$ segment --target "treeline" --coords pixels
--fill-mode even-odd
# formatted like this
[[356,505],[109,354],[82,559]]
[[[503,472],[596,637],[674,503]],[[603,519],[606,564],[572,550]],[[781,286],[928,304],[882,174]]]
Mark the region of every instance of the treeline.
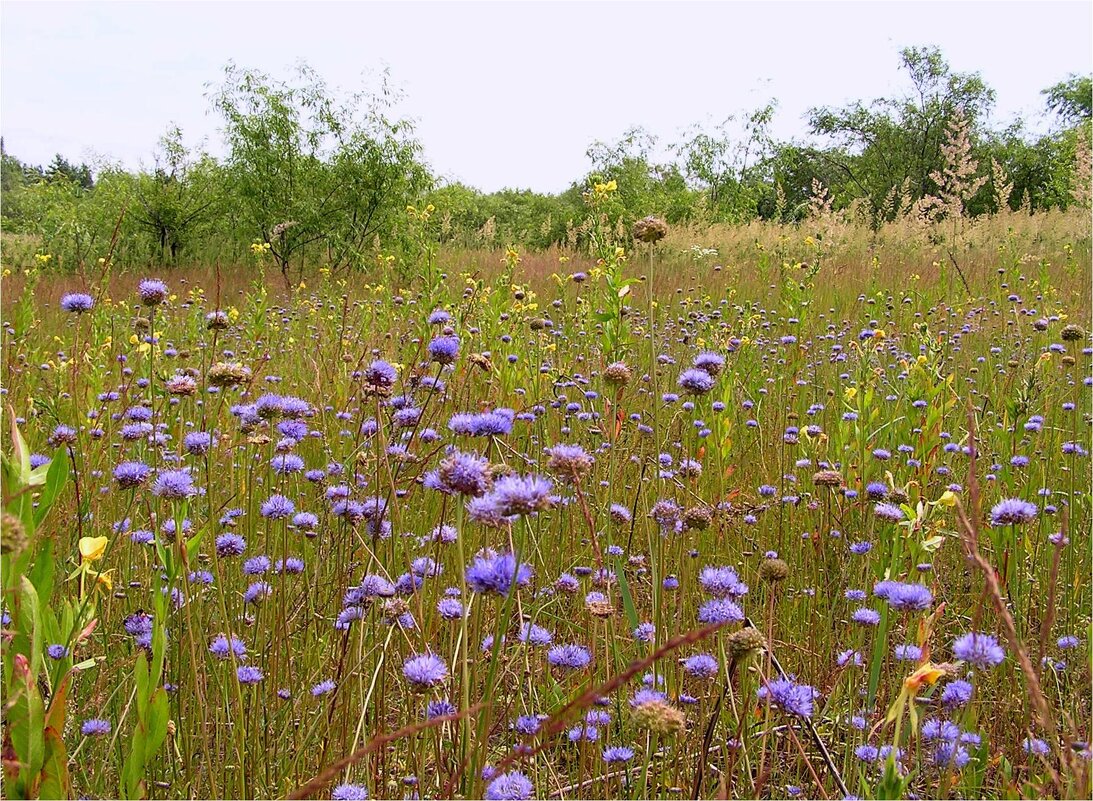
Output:
[[[1050,133],[1032,136],[1020,120],[1000,130],[987,123],[995,95],[978,74],[954,72],[936,48],[908,48],[899,55],[907,90],[901,96],[810,110],[807,142],[779,142],[770,133],[773,103],[713,126],[696,126],[666,148],[638,127],[614,143],[596,143],[587,150],[592,170],[557,196],[517,190],[483,193],[462,184],[437,182],[427,165],[410,121],[390,116],[394,96],[386,83],[348,97],[337,96],[305,65],[286,82],[230,64],[208,99],[222,120],[227,156],[219,160],[185,143],[181,129],[172,126],[158,144],[151,168],[133,172],[109,165],[73,165],[59,155],[49,167],[32,167],[3,151],[1,208],[7,263],[34,258],[70,270],[105,261],[123,267],[268,259],[285,273],[319,263],[337,271],[386,260],[412,271],[444,242],[474,247],[582,247],[593,227],[608,219],[622,228],[651,213],[674,223],[796,222],[820,210],[839,213],[872,228],[902,216],[972,218],[1004,210],[1035,212],[1089,203],[1091,79],[1074,75],[1042,91],[1053,122]],[[613,183],[616,188],[591,217],[586,201],[590,185]]]

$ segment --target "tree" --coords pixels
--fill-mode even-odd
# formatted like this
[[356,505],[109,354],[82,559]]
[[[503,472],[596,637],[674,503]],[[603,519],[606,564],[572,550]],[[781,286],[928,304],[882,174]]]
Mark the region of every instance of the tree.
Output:
[[322,254],[334,269],[343,266],[359,257],[372,238],[390,230],[395,213],[427,185],[429,176],[418,160],[420,149],[409,122],[387,117],[393,98],[385,78],[377,94],[355,93],[342,100],[334,96],[314,71],[305,65],[298,66],[293,83],[275,81],[265,74],[228,64],[223,85],[212,93],[212,103],[225,121],[224,133],[229,150],[225,173],[234,212],[253,240],[269,243],[271,252],[287,281],[289,265],[298,258],[302,267],[305,251]]
[[890,206],[889,200],[893,192],[906,184],[914,200],[935,192],[939,189],[931,177],[943,167],[942,147],[947,126],[959,109],[968,122],[973,147],[978,143],[981,121],[994,102],[994,94],[978,74],[953,72],[937,48],[915,47],[901,50],[901,66],[910,79],[911,90],[899,98],[877,98],[867,105],[857,102],[840,109],[821,107],[810,110],[810,126],[813,134],[826,138],[837,146],[817,151],[836,167],[842,179],[833,189],[837,205],[845,205],[853,196],[866,198],[875,217]]
[[1043,90],[1041,94],[1045,95],[1048,109],[1056,114],[1066,126],[1074,126],[1084,122],[1089,122],[1093,116],[1093,77],[1072,75],[1065,80]]
[[741,118],[731,115],[711,130],[696,126],[689,131],[686,140],[672,148],[682,160],[686,177],[705,192],[708,212],[712,219],[740,222],[753,218],[757,212],[763,184],[769,181],[775,145],[769,131],[776,105],[772,101]]
[[195,159],[183,144],[181,128],[172,125],[160,140],[152,172],[139,174],[136,184],[133,216],[137,223],[150,232],[156,241],[160,263],[175,263],[190,231],[210,214],[218,199],[218,169],[210,158],[200,153]]

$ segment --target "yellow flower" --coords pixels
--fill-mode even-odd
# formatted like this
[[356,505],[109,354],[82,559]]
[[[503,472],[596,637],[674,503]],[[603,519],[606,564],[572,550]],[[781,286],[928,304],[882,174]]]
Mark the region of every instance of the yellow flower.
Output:
[[113,586],[111,573],[114,571],[112,570],[96,573],[96,578],[97,582],[105,587],[106,591],[112,591]]
[[913,692],[917,692],[922,686],[927,685],[932,686],[947,672],[944,668],[927,661],[905,679],[904,684],[907,689]]
[[102,558],[109,542],[107,536],[100,536],[98,537],[84,537],[80,539],[78,545],[82,560],[85,562],[91,562],[96,561]]
[[951,508],[957,504],[957,495],[951,490],[946,490],[935,503]]
[[874,339],[881,340],[885,339],[887,335],[883,329],[876,329],[874,332]]

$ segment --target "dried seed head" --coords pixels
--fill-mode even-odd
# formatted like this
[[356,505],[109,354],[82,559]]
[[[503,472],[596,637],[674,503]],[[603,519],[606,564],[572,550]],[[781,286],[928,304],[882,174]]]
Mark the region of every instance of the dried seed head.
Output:
[[238,385],[249,381],[251,377],[251,370],[240,362],[217,362],[210,367],[208,373],[208,383],[213,386],[222,387],[228,387]]
[[634,223],[633,230],[634,238],[645,243],[654,243],[659,241],[667,235],[668,231],[668,225],[664,220],[655,216],[648,216]]
[[1086,334],[1082,327],[1076,324],[1068,324],[1061,330],[1061,337],[1065,342],[1078,341],[1084,338]]
[[820,470],[813,475],[813,481],[817,486],[834,487],[840,487],[843,482],[843,477],[837,470]]
[[889,493],[889,499],[892,503],[899,504],[904,504],[909,502],[909,497],[906,491],[901,488],[892,488]]
[[732,633],[728,638],[728,651],[733,661],[737,662],[766,649],[766,641],[764,635],[756,628],[750,626]]
[[632,379],[632,372],[629,366],[623,362],[619,361],[611,364],[604,369],[603,376],[606,383],[615,386],[625,386]]
[[633,708],[633,719],[638,728],[644,728],[663,735],[671,736],[682,730],[686,724],[686,718],[682,711],[672,706],[666,701],[655,700],[642,703]]
[[615,610],[612,603],[607,600],[595,600],[586,603],[586,607],[590,614],[599,618],[608,618],[613,616]]
[[0,550],[4,553],[21,553],[27,545],[27,538],[25,528],[21,520],[11,513],[4,512],[0,521]]
[[785,580],[789,574],[789,565],[782,559],[775,558],[773,559],[767,559],[762,562],[759,569],[759,573],[761,580],[770,583],[778,583]]
[[193,377],[185,374],[177,374],[166,381],[166,389],[169,394],[183,396],[190,396],[196,393],[197,387],[197,383]]
[[682,519],[685,528],[689,530],[705,530],[711,524],[713,517],[712,510],[707,506],[694,506],[686,509],[683,514]]

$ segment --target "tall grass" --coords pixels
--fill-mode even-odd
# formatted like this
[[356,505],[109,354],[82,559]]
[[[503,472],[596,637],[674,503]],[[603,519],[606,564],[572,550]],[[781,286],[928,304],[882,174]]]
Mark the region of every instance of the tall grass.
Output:
[[[8,275],[3,281],[5,414],[54,479],[19,472],[17,438],[5,484],[5,684],[20,702],[7,708],[8,781],[39,771],[48,790],[78,797],[271,797],[312,794],[443,797],[751,797],[760,796],[991,797],[1088,795],[1090,702],[1090,270],[1088,218],[996,216],[965,233],[961,251],[901,224],[873,233],[832,219],[804,226],[680,231],[622,263],[627,276],[651,279],[629,292],[614,373],[602,352],[605,297],[598,264],[574,254],[441,251],[436,286],[401,285],[394,272],[312,273],[290,290],[255,264],[172,270],[162,305],[143,305],[138,275]],[[489,461],[477,503],[434,476],[456,449]],[[994,639],[1005,656],[996,664],[957,643],[970,632]],[[197,494],[174,498],[162,485],[169,470],[187,470]],[[993,526],[1004,498],[1032,504],[1021,520]],[[119,484],[114,470],[132,460],[150,468],[136,487]],[[507,485],[508,475],[550,477],[549,495]],[[473,437],[455,415],[504,410]],[[63,295],[89,291],[95,307],[83,314],[60,310]],[[35,531],[25,525],[32,495],[54,507]],[[425,653],[444,663],[427,681],[405,665]],[[55,760],[30,759],[35,724]],[[236,386],[217,381],[228,362],[248,368]],[[434,339],[457,336],[459,354],[450,365]],[[241,651],[212,652],[218,634],[240,639]],[[484,579],[476,561],[514,553]],[[88,718],[110,721],[110,734],[83,726]]]

